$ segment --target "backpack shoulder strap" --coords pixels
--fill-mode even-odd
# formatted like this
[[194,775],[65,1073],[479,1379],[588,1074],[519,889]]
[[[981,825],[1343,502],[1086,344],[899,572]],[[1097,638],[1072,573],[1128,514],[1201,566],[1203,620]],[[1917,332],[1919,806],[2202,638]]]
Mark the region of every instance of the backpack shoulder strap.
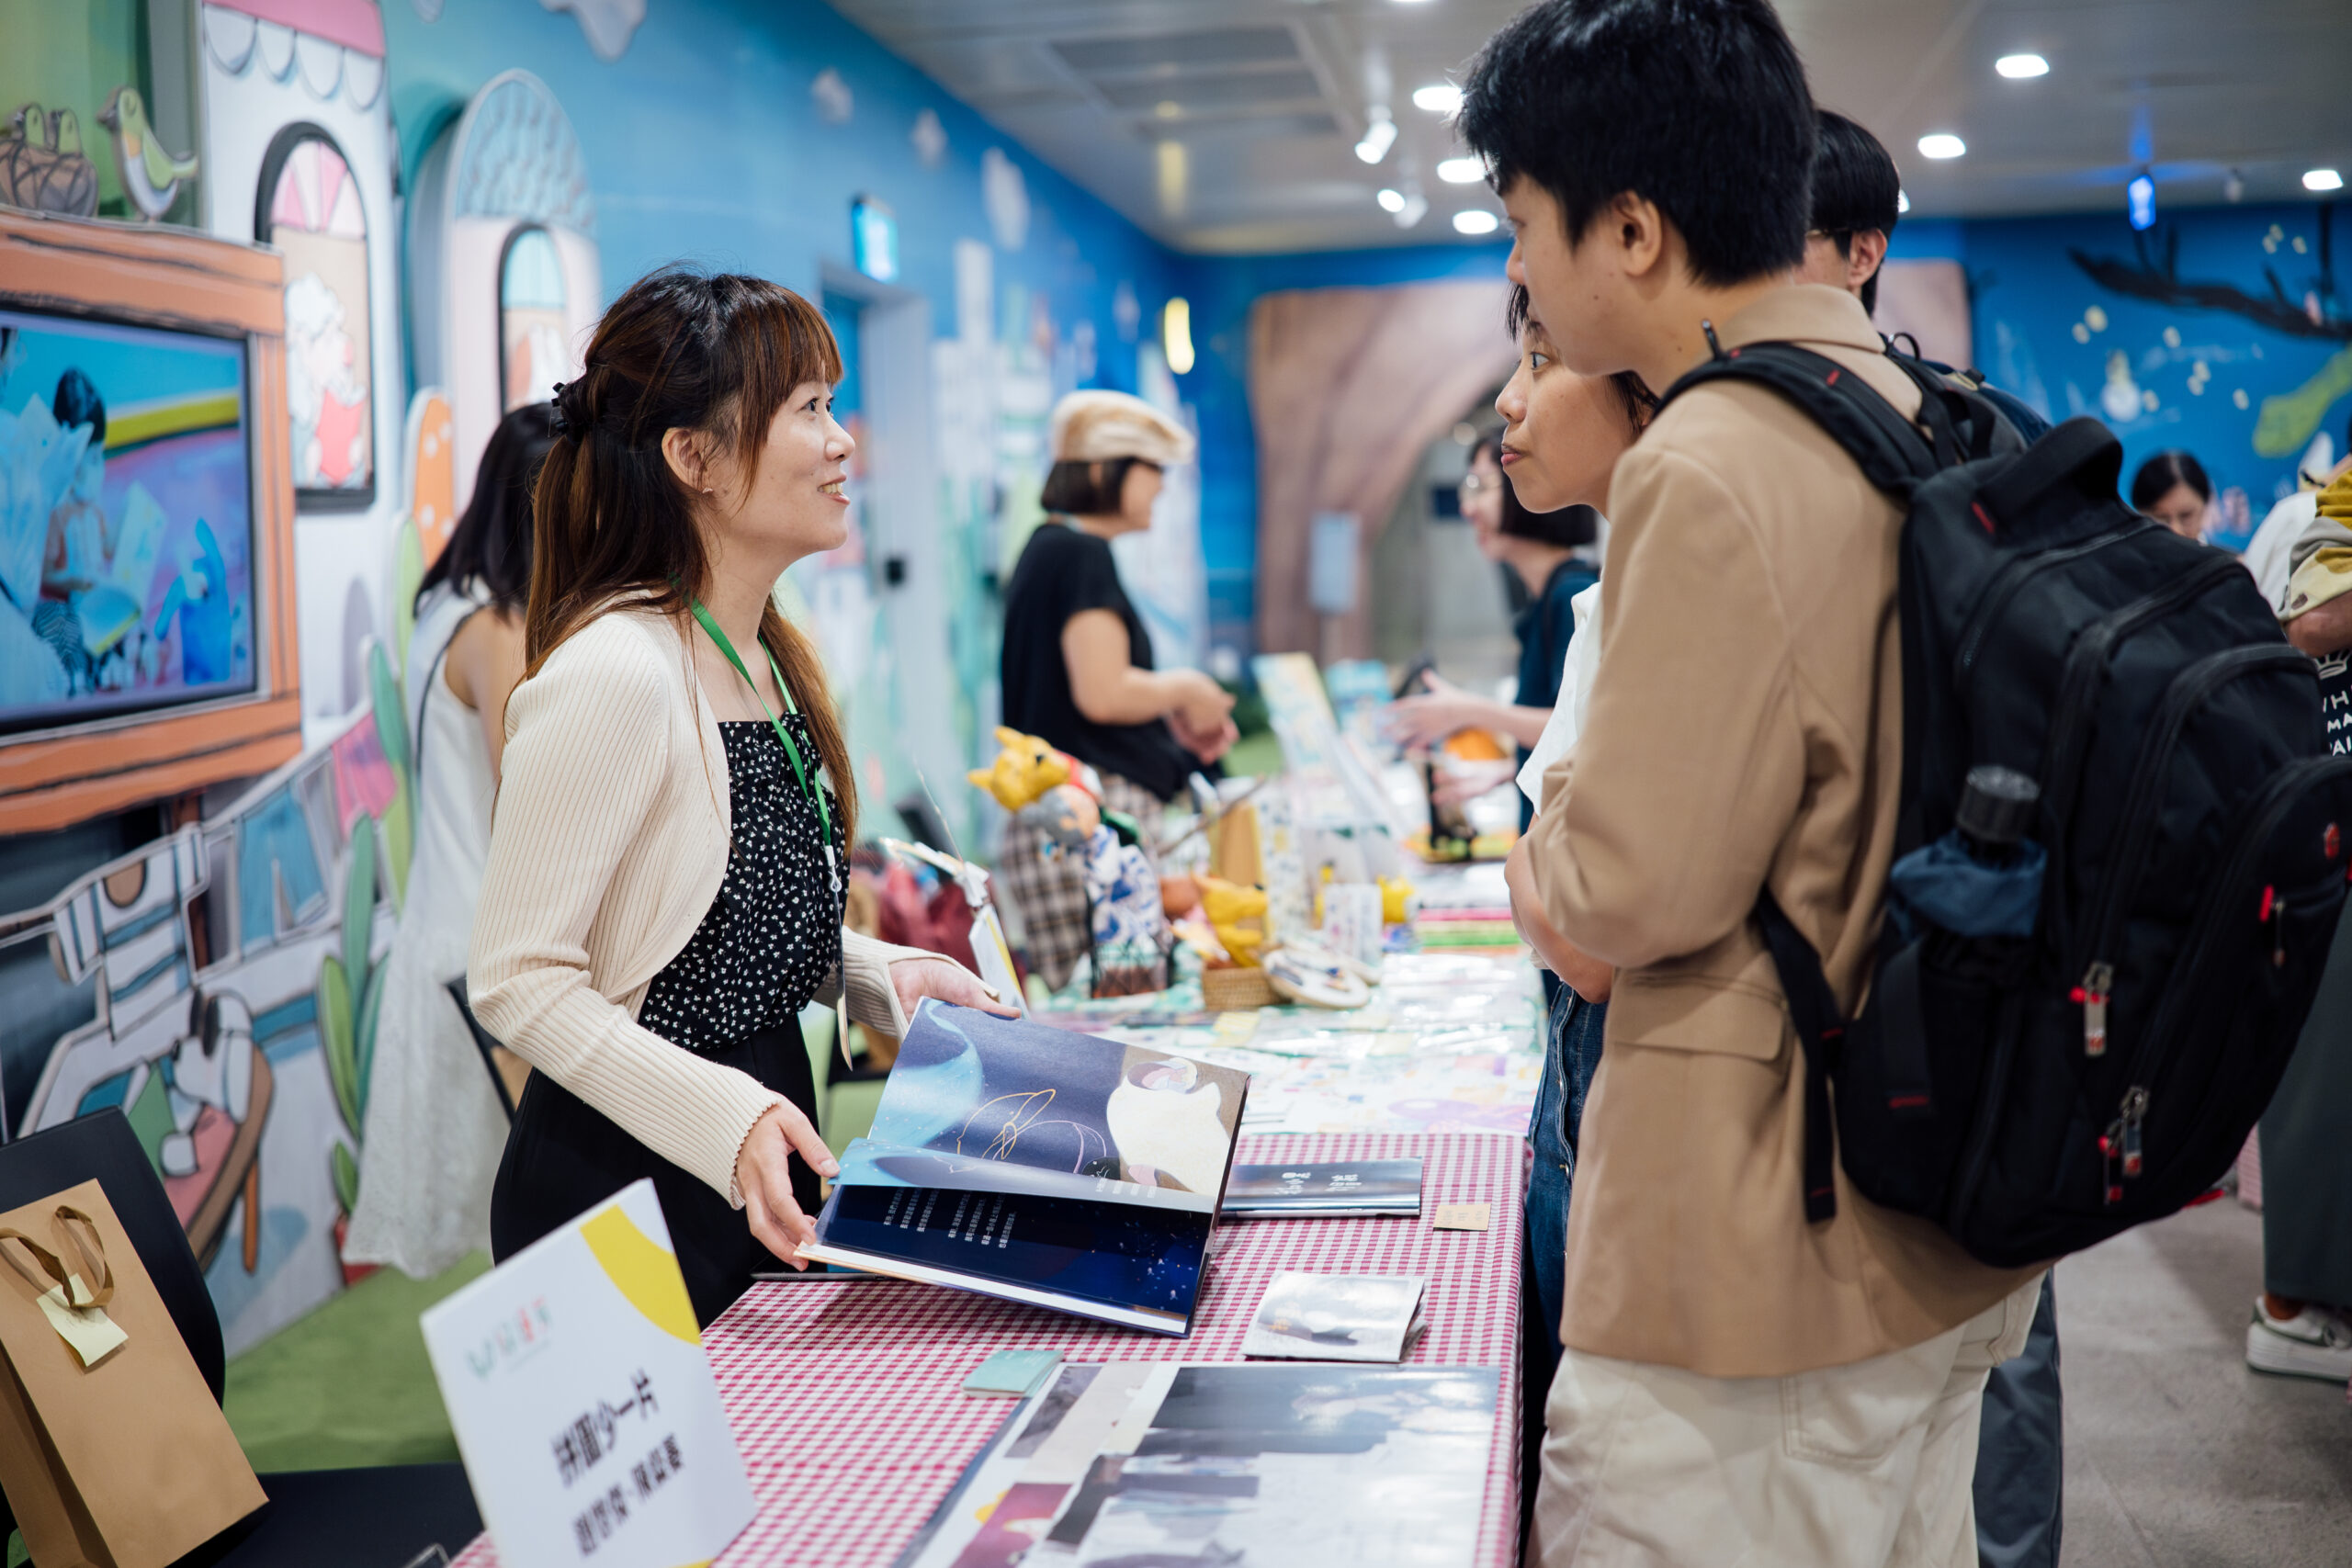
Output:
[[1846,1021],[1814,947],[1787,917],[1768,887],[1760,892],[1755,912],[1781,984],[1804,1059],[1802,1181],[1804,1213],[1809,1224],[1831,1219],[1837,1212],[1833,1168],[1834,1149],[1828,1078],[1842,1043]]
[[1726,351],[1685,373],[1659,399],[1659,410],[1693,387],[1728,378],[1764,386],[1804,412],[1848,453],[1875,488],[1906,501],[1917,484],[1951,460],[1942,450],[1951,438],[1941,400],[1929,397],[1922,406],[1930,429],[1925,434],[1865,381],[1832,359],[1792,344],[1769,341]]

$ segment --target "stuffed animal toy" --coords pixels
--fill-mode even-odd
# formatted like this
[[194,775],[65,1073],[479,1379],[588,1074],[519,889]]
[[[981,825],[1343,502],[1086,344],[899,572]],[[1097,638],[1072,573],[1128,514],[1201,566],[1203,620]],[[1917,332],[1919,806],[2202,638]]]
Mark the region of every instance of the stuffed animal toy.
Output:
[[1102,824],[1099,782],[1091,768],[1039,739],[1001,726],[994,731],[1001,750],[989,769],[967,772],[969,783],[989,792],[1008,812],[1031,811],[1057,844],[1068,851],[1085,851]]

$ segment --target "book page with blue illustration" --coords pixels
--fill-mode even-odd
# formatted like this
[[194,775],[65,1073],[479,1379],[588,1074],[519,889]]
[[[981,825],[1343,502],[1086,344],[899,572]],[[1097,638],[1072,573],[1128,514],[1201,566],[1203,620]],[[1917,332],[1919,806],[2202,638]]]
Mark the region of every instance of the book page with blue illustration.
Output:
[[869,1135],[848,1145],[808,1258],[963,1289],[1173,1336],[1188,1333],[1238,1134],[1250,1076],[1168,1053],[926,1000],[913,1019],[889,1075]]

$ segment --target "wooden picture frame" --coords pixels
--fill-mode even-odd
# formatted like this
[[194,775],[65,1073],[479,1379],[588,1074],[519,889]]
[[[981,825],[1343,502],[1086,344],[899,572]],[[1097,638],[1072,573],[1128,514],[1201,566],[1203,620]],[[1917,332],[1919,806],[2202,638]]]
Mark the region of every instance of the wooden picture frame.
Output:
[[224,781],[262,774],[299,755],[301,744],[294,557],[295,504],[288,430],[282,262],[277,253],[171,227],[73,219],[0,208],[0,307],[92,318],[110,322],[243,339],[245,348],[252,512],[254,690],[141,714],[106,716],[17,737],[0,737],[0,835],[51,829]]

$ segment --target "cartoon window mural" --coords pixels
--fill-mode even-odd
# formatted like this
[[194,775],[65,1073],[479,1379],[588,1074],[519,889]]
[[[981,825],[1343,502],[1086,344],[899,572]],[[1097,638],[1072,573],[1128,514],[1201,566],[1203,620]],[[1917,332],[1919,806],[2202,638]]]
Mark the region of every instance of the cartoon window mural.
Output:
[[500,321],[502,406],[504,411],[552,399],[554,384],[570,362],[564,346],[566,293],[560,259],[548,230],[532,225],[516,231],[505,248],[500,269]]
[[314,126],[294,125],[280,132],[263,165],[257,237],[286,255],[288,394],[294,479],[304,503],[366,505],[373,497],[367,221],[356,183],[338,147]]

